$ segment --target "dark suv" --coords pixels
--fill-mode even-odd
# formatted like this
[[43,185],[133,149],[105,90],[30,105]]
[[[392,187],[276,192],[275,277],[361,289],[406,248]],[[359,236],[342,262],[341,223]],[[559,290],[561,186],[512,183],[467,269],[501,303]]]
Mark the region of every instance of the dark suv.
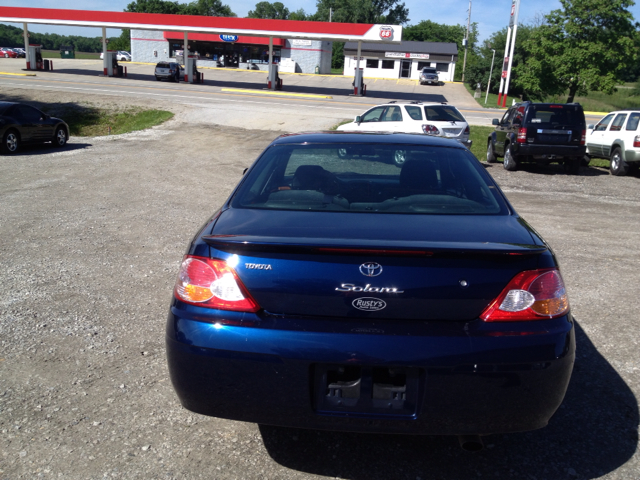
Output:
[[520,162],[535,162],[545,164],[556,162],[564,164],[566,170],[577,175],[586,150],[585,142],[586,124],[583,110],[580,104],[558,104],[525,102],[516,104],[507,110],[501,120],[493,119],[492,124],[497,126],[488,138],[487,162],[494,163],[499,156],[504,158],[503,167],[510,171],[516,170]]

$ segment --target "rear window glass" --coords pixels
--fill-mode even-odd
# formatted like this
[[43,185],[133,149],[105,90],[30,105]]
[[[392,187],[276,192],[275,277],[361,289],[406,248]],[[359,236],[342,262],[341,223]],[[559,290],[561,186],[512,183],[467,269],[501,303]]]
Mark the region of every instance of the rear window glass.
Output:
[[629,119],[627,123],[626,130],[629,131],[636,131],[638,127],[638,124],[640,120],[640,113],[631,113]]
[[[506,206],[479,163],[468,151],[455,148],[403,145],[369,144],[340,144],[320,145],[309,144],[305,145],[281,145],[272,147],[266,151],[249,174],[233,200],[234,208],[382,213],[430,214],[464,214],[468,215],[507,214]],[[396,158],[403,162],[400,168],[396,164]]]
[[437,74],[437,72],[436,68],[430,67],[425,67],[424,69],[423,67],[422,73],[435,74]]
[[558,105],[551,106],[547,105],[533,105],[528,109],[526,122],[535,126],[539,125],[542,127],[572,126],[583,126],[585,123],[584,115],[582,109],[576,106]]
[[159,62],[156,67],[159,68],[168,68],[171,66],[168,63],[164,62]]
[[433,105],[431,106],[425,106],[424,108],[427,120],[436,121],[466,121],[462,115],[455,107],[446,105]]

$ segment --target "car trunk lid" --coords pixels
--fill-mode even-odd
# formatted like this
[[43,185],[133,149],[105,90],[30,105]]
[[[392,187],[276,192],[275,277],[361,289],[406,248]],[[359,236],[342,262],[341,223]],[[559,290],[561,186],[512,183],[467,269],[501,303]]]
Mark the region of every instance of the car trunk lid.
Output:
[[225,258],[232,265],[251,294],[265,311],[272,314],[292,316],[318,316],[344,318],[431,320],[470,320],[476,318],[513,276],[523,270],[537,268],[538,255],[546,250],[545,246],[534,238],[518,218],[511,216],[464,216],[382,215],[333,213],[311,216],[303,212],[230,209],[220,216],[211,235],[202,238],[211,246],[212,257]]

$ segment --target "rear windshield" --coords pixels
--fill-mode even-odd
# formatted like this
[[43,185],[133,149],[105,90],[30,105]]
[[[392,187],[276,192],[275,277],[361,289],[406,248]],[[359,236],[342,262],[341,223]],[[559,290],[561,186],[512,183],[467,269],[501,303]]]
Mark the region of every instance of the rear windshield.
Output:
[[326,145],[308,144],[304,145],[278,145],[267,150],[248,175],[232,202],[234,208],[382,213],[495,215],[508,213],[505,204],[479,163],[466,149],[409,145],[349,144],[334,144]]
[[460,121],[464,122],[465,120],[461,113],[453,106],[443,105],[432,105],[430,106],[425,106],[424,108],[427,120],[436,121]]
[[169,64],[165,62],[161,62],[156,65],[157,68],[170,68],[170,64]]
[[585,120],[582,108],[576,105],[531,105],[528,110],[525,122],[537,126],[549,128],[563,126],[585,126]]
[[422,73],[438,74],[435,68],[431,67],[432,68],[426,67],[424,69],[423,67]]

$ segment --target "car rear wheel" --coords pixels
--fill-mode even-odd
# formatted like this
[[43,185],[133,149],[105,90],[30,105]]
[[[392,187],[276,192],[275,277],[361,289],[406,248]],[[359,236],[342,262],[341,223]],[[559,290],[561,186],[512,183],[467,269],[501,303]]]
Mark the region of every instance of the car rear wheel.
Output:
[[588,154],[585,154],[582,158],[582,162],[581,160],[582,166],[586,167],[590,164],[591,158]]
[[62,147],[67,144],[68,138],[66,131],[63,127],[59,126],[56,130],[52,144],[56,146],[57,147]]
[[574,175],[578,175],[580,172],[580,167],[582,163],[582,157],[573,157],[575,158],[570,158],[566,160],[565,165],[566,171],[570,174]]
[[489,140],[487,150],[486,159],[488,163],[495,163],[497,160],[497,158],[494,151],[492,142],[490,141]]
[[157,76],[156,75],[156,80],[159,81],[161,81],[161,78]]
[[515,171],[517,168],[517,163],[514,157],[511,152],[509,147],[506,147],[504,156],[503,165],[504,169],[508,171]]
[[610,160],[610,174],[617,176],[623,176],[627,174],[629,168],[628,164],[624,161],[622,157],[620,148],[616,147],[613,151]]
[[2,149],[5,153],[12,154],[18,151],[20,142],[19,136],[16,130],[9,130],[4,134],[2,145]]
[[404,150],[396,150],[394,154],[394,162],[396,166],[401,167],[405,163],[406,159],[406,151]]

